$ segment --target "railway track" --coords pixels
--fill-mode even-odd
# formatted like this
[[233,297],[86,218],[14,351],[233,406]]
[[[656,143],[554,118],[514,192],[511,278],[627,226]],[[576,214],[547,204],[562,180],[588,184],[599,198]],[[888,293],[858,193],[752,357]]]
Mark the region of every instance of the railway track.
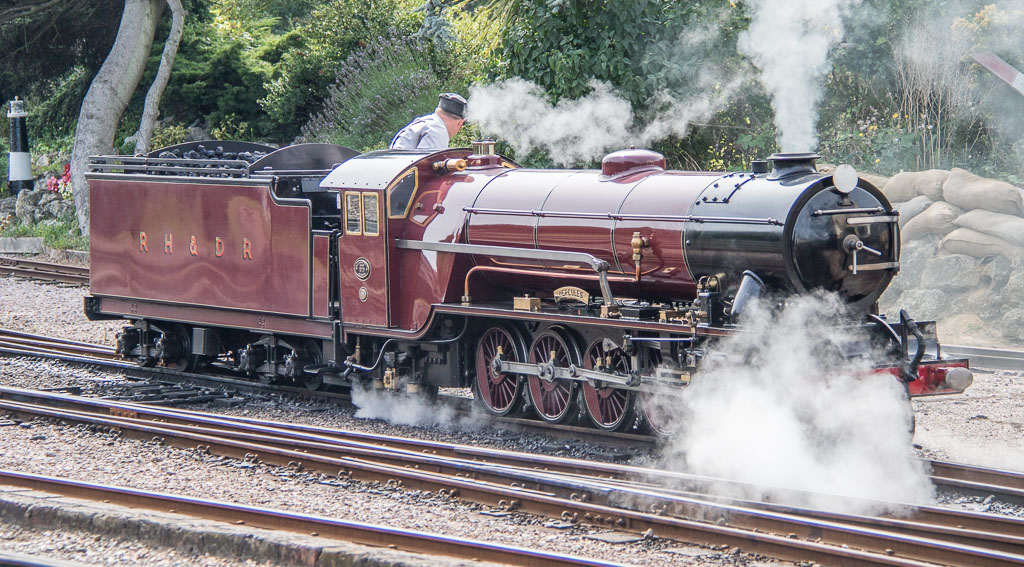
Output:
[[1024,351],[1004,349],[1000,349],[954,345],[943,345],[942,350],[947,356],[962,357],[968,358],[972,367],[1000,370],[1024,370]]
[[169,510],[192,517],[273,530],[306,534],[315,533],[323,537],[376,547],[392,547],[405,551],[433,556],[444,556],[526,566],[534,565],[610,567],[620,564],[547,552],[538,550],[386,526],[242,505],[169,494],[50,477],[20,472],[0,470],[0,485],[31,489],[67,497],[99,501],[132,508],[165,512]]
[[[189,373],[163,367],[140,367],[133,362],[124,360],[109,347],[34,335],[0,328],[0,352],[10,355],[49,358],[68,362],[88,364],[119,370],[131,377],[146,381],[140,387],[163,385],[164,403],[187,403],[209,401],[210,392],[202,389],[255,394],[282,393],[304,398],[323,400],[333,403],[351,403],[351,396],[348,392],[328,391],[313,391],[297,386],[262,384],[251,380],[225,375]],[[591,441],[622,448],[652,448],[657,440],[647,435],[616,432],[604,432],[591,428],[562,424],[555,424],[523,418],[487,416],[491,423],[510,430],[544,434],[569,439]],[[450,406],[462,417],[476,416],[471,399],[452,396],[440,396],[438,400]],[[181,383],[197,389],[191,398],[180,396]],[[152,399],[124,398],[155,403],[157,391]],[[622,455],[608,455],[614,459]]]
[[[716,481],[658,470],[405,439],[401,439],[204,414],[180,410],[4,388],[0,390],[0,410],[20,416],[84,423],[147,440],[157,438],[167,443],[226,456],[367,481],[397,484],[420,490],[442,491],[507,512],[517,510],[587,524],[695,543],[734,547],[783,559],[839,565],[1024,565],[1024,520],[941,508],[888,504],[900,510],[900,515],[880,518],[826,512],[723,498],[701,492],[701,485]],[[1019,486],[1021,474],[971,468],[971,475],[985,474],[992,494]],[[935,474],[954,474],[957,465],[942,463]]]
[[0,275],[4,275],[41,281],[78,285],[84,286],[89,285],[89,268],[26,259],[7,257],[0,257]]

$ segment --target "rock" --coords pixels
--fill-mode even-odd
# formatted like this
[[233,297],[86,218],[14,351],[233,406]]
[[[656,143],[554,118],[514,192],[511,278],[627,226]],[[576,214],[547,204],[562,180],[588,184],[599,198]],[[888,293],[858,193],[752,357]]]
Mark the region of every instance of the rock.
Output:
[[977,314],[970,312],[970,307],[967,312],[945,319],[940,325],[938,331],[941,342],[953,344],[976,344],[978,341],[978,337],[983,336],[986,330],[986,326],[983,320]]
[[918,239],[904,242],[900,257],[901,271],[893,281],[899,288],[904,290],[916,288],[921,280],[921,274],[925,267],[925,263],[937,255],[939,238],[929,236]]
[[1003,316],[999,325],[1002,330],[1003,337],[1008,340],[1018,342],[1024,339],[1024,309],[1018,307],[1009,310]]
[[921,275],[920,287],[924,288],[941,290],[949,292],[964,291],[975,288],[979,285],[981,279],[978,260],[970,256],[962,254],[950,254],[933,257],[925,262]]
[[188,127],[184,142],[204,141],[211,139],[211,136],[206,129],[198,125]]
[[19,192],[16,204],[16,215],[23,224],[29,224],[34,222],[35,214],[35,210],[45,190],[40,189],[38,190],[23,190]]
[[[969,295],[969,297],[962,303],[965,303],[969,312],[974,314],[984,321],[996,322],[1002,317],[1006,310],[1005,299],[999,294],[993,293],[985,289],[979,289]],[[981,331],[982,327],[976,327],[974,331]]]
[[949,300],[948,293],[935,289],[911,289],[902,294],[899,301],[899,306],[908,310],[915,319],[938,319],[947,317],[951,315],[950,310],[953,305]]
[[15,214],[17,198],[17,196],[12,196],[10,197],[0,198],[0,217],[2,217],[11,214]]
[[1002,289],[1001,295],[1008,298],[1015,298],[1024,297],[1024,270],[1016,270],[1011,273],[1006,283]]
[[74,209],[73,202],[62,198],[58,193],[42,188],[31,191],[24,190],[19,193],[15,208],[18,219],[24,224],[42,223],[48,221],[55,221],[72,216]]
[[981,268],[981,284],[992,291],[997,291],[1003,288],[1007,284],[1009,279],[1013,272],[1013,267],[1010,261],[1002,256],[995,256],[989,261],[983,261]]

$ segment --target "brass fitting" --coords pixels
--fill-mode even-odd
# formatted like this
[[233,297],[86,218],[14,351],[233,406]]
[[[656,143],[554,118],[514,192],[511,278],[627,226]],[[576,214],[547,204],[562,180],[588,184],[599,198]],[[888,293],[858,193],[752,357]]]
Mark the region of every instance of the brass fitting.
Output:
[[641,271],[641,264],[643,257],[643,249],[649,247],[649,242],[647,238],[643,237],[639,231],[633,233],[631,244],[633,252],[633,258],[635,265],[635,280],[639,282]]
[[434,171],[443,171],[447,172],[458,171],[463,171],[467,168],[467,163],[465,159],[459,159],[451,158],[435,162],[432,165]]

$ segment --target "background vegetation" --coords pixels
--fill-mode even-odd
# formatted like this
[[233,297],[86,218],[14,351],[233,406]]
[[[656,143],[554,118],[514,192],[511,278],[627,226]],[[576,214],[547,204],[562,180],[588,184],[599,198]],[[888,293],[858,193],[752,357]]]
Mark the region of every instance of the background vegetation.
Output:
[[[297,138],[328,141],[361,149],[383,147],[410,117],[431,111],[441,90],[467,91],[471,84],[521,76],[543,87],[553,102],[587,95],[592,78],[609,83],[630,102],[641,121],[656,103],[656,93],[667,90],[683,98],[704,87],[698,79],[707,69],[736,73],[744,79],[738,93],[708,121],[693,126],[685,137],[671,137],[655,144],[675,168],[738,169],[776,150],[771,103],[735,45],[749,21],[751,8],[744,1],[588,0],[186,0],[186,29],[165,95],[153,147],[183,141],[190,128],[202,128],[209,136],[289,144]],[[846,41],[834,50],[819,115],[819,152],[826,159],[889,175],[900,170],[961,166],[1019,184],[1024,180],[1023,99],[967,57],[971,48],[987,47],[1018,67],[1024,62],[1015,47],[1022,35],[1022,13],[980,2],[935,0],[863,0],[848,23]],[[26,98],[34,154],[53,153],[55,170],[70,147],[79,105],[91,80],[113,42],[122,1],[98,0],[91,2],[60,2],[48,12],[0,21],[0,99]],[[130,152],[132,145],[122,141],[136,130],[146,89],[155,72],[170,20],[165,15],[153,47],[148,70],[122,124],[117,145]],[[922,68],[906,38],[928,38],[929,25],[950,45],[946,67]],[[0,122],[0,180],[6,185],[7,121]],[[549,163],[543,152],[513,157],[533,166]],[[477,133],[470,127],[459,139],[465,141]]]

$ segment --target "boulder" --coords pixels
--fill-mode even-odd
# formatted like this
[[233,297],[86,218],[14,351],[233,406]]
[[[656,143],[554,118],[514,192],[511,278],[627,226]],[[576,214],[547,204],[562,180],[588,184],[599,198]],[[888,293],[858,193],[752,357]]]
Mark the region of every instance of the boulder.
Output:
[[894,279],[892,284],[903,290],[913,289],[919,285],[921,278],[921,273],[924,269],[926,261],[936,256],[939,242],[937,238],[930,236],[903,243],[900,256],[900,271]]
[[16,208],[17,196],[12,196],[10,197],[0,198],[0,217],[4,217],[8,215],[15,214]]
[[931,319],[938,320],[951,314],[951,309],[954,305],[949,299],[948,294],[936,289],[913,289],[903,293],[897,303],[897,307],[905,309],[916,319],[926,320]]
[[981,280],[979,266],[979,262],[976,258],[963,254],[947,254],[933,257],[925,262],[921,275],[920,287],[948,292],[961,292],[973,289],[979,285]]
[[16,215],[22,224],[30,224],[34,222],[35,216],[35,211],[41,198],[43,197],[43,193],[47,192],[44,188],[37,190],[23,190],[19,192],[16,204]]
[[74,211],[73,201],[62,199],[58,193],[41,188],[32,191],[24,190],[19,193],[16,204],[16,215],[23,224],[33,224],[51,220],[55,221],[72,215]]
[[1016,307],[1007,311],[1000,320],[999,327],[1005,339],[1014,343],[1018,343],[1024,339],[1024,308]]
[[999,291],[1005,287],[1014,271],[1014,267],[1011,261],[1001,256],[996,256],[987,260],[983,260],[980,270],[981,280],[981,284],[985,289],[986,293]]

